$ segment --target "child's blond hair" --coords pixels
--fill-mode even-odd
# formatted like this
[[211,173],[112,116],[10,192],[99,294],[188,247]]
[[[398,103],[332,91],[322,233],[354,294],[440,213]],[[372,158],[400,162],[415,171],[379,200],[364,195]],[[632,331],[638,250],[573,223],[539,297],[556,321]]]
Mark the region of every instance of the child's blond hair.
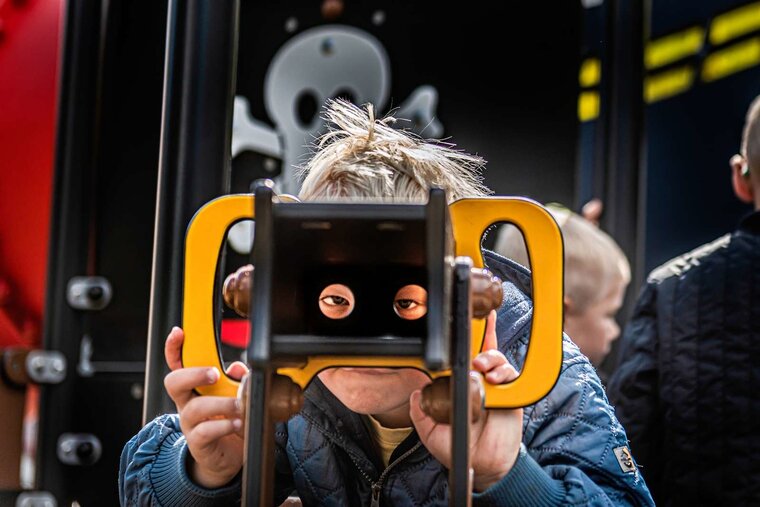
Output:
[[328,101],[324,117],[330,130],[317,141],[315,154],[302,170],[303,182],[299,197],[303,200],[334,200],[338,199],[394,201],[399,202],[425,202],[430,186],[444,189],[449,202],[464,197],[477,197],[491,193],[482,183],[481,172],[485,162],[482,158],[452,149],[452,145],[427,141],[409,132],[395,129],[390,126],[396,119],[390,116],[376,120],[373,105],[367,104],[362,108],[340,99]]
[[[564,295],[571,300],[576,311],[582,312],[589,306],[607,297],[615,282],[627,285],[630,281],[630,268],[628,260],[618,245],[611,237],[589,221],[565,208],[550,205],[546,207],[552,213],[562,232],[564,247]],[[522,234],[515,226],[507,225],[501,227],[496,242],[495,251],[529,268],[529,261]]]

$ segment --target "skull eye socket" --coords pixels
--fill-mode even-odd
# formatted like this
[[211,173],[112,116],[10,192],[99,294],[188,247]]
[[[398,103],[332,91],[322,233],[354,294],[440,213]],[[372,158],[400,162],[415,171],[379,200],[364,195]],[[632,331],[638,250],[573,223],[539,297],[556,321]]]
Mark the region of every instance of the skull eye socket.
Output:
[[393,305],[394,310],[398,316],[405,320],[416,320],[427,314],[427,291],[419,285],[407,285],[398,290],[394,298]]
[[334,99],[342,99],[351,103],[356,103],[356,97],[354,93],[350,89],[346,88],[340,88],[334,95]]
[[324,288],[320,294],[318,300],[319,307],[322,314],[331,319],[342,319],[348,317],[354,309],[355,300],[353,293],[350,288],[342,284],[331,284]]
[[318,100],[316,94],[311,90],[304,90],[299,95],[296,102],[296,115],[302,127],[306,128],[311,125],[318,111]]

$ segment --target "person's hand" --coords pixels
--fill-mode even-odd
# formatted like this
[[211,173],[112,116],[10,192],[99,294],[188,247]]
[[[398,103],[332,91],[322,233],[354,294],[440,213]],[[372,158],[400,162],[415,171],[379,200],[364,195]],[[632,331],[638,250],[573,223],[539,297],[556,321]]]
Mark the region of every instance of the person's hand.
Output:
[[[218,488],[230,482],[242,467],[244,457],[242,411],[237,398],[210,396],[199,396],[193,391],[196,387],[213,384],[218,380],[220,373],[218,369],[205,367],[181,368],[181,352],[185,333],[179,328],[175,327],[168,336],[165,345],[165,357],[167,364],[172,371],[165,377],[164,384],[169,395],[175,403],[180,417],[180,425],[187,442],[191,458],[188,462],[188,473],[195,483],[206,488]],[[233,378],[240,379],[248,370],[242,362],[234,362],[227,370],[227,375]]]
[[602,214],[604,210],[604,205],[602,201],[598,198],[594,198],[589,201],[582,207],[581,216],[596,226],[599,227]]
[[[471,463],[474,473],[474,491],[483,491],[503,478],[511,469],[517,458],[522,438],[522,409],[508,409],[506,410],[488,410],[483,412],[478,422],[470,424],[470,449]],[[410,400],[410,416],[423,444],[433,456],[447,468],[451,467],[451,426],[438,423],[424,413],[420,407],[421,390],[413,391]],[[500,351],[491,349],[480,353],[473,361],[473,370],[484,374],[486,381],[492,384],[502,384],[516,379],[518,374]],[[486,330],[486,343],[496,343],[495,330],[495,311],[488,318]]]

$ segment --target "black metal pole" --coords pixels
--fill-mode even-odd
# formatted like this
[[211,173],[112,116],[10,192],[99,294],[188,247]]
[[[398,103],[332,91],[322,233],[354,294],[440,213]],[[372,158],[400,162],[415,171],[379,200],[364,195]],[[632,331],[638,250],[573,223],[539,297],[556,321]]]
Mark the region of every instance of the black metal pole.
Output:
[[610,78],[607,174],[603,223],[606,230],[612,234],[630,259],[634,260],[636,256],[640,167],[643,118],[643,0],[617,0],[612,3],[612,53]]
[[[610,12],[612,48],[608,84],[609,95],[607,143],[607,174],[604,197],[605,210],[602,219],[602,226],[618,243],[630,261],[632,276],[618,320],[622,324],[631,313],[640,284],[644,277],[641,267],[643,234],[640,234],[644,209],[640,204],[644,196],[642,181],[645,174],[641,167],[644,104],[643,95],[644,6],[642,0],[616,0],[611,3]],[[610,374],[617,355],[617,344],[613,344],[613,349],[599,371]]]
[[472,262],[457,261],[454,270],[454,307],[452,365],[452,376],[450,385],[452,442],[452,465],[449,472],[450,506],[467,507],[471,506],[472,486],[470,479],[470,427],[471,419],[470,378],[471,348],[471,288],[470,277]]
[[254,183],[256,227],[255,245],[251,257],[252,262],[256,268],[256,283],[252,286],[251,301],[258,301],[251,313],[251,342],[248,348],[246,359],[251,367],[248,400],[247,429],[245,437],[247,458],[244,470],[243,495],[242,506],[269,505],[273,503],[274,459],[274,422],[271,416],[270,401],[273,376],[271,315],[272,311],[272,271],[275,252],[273,240],[273,193],[271,188]]
[[161,142],[159,168],[146,373],[146,384],[143,423],[162,413],[174,411],[174,406],[164,391],[162,379],[168,373],[163,354],[164,340],[171,328],[181,323],[184,246],[185,231],[191,217],[203,204],[216,197],[229,192],[232,107],[234,97],[239,11],[239,0],[171,0],[168,14]]

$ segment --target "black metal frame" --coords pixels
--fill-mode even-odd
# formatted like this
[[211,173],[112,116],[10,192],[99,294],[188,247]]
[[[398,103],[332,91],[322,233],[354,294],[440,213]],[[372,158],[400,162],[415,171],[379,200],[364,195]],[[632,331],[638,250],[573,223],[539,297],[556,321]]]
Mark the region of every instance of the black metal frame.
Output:
[[[86,1],[66,2],[59,82],[57,132],[48,256],[43,348],[62,353],[68,362],[64,381],[40,386],[40,396],[35,489],[51,493],[60,504],[117,503],[117,488],[113,479],[123,445],[139,425],[141,388],[144,377],[139,345],[143,343],[147,323],[149,258],[151,231],[144,218],[153,216],[150,200],[155,194],[155,162],[157,153],[161,75],[162,54],[150,51],[158,37],[165,40],[165,2],[156,2],[148,15],[134,16],[139,6],[125,1]],[[106,307],[96,311],[75,309],[67,301],[67,285],[74,276],[103,276],[109,279],[119,296]],[[82,445],[79,465],[64,464],[58,456],[58,439],[65,433],[90,435],[102,442],[102,455],[87,455],[88,446]],[[85,335],[90,340],[94,369],[83,372],[78,370]],[[135,66],[139,66],[140,75],[133,76]],[[125,325],[113,326],[118,319]],[[136,251],[124,249],[126,243]]]
[[454,271],[455,286],[453,293],[454,299],[453,303],[454,313],[453,323],[452,374],[450,385],[451,409],[450,419],[452,426],[452,464],[449,474],[450,505],[458,507],[471,505],[472,487],[470,480],[470,420],[472,412],[470,392],[471,332],[471,320],[472,316],[470,275],[472,266],[472,260],[459,258],[456,263]]
[[[444,192],[432,189],[428,205],[354,204],[274,204],[272,188],[261,184],[255,190],[256,235],[252,261],[256,269],[256,280],[252,287],[251,340],[246,357],[251,368],[248,397],[246,439],[246,460],[243,485],[243,505],[267,505],[272,503],[274,476],[274,424],[269,405],[276,368],[315,355],[399,356],[422,357],[429,370],[452,369],[452,377],[449,382],[451,400],[452,442],[452,463],[449,480],[451,505],[469,505],[471,495],[469,449],[470,402],[470,320],[472,316],[470,287],[471,259],[459,259],[452,266],[453,241]],[[332,220],[355,219],[368,231],[375,225],[400,220],[424,222],[426,256],[418,261],[426,263],[428,295],[425,336],[394,336],[391,342],[387,336],[378,337],[349,335],[323,336],[303,332],[293,335],[276,333],[273,324],[276,309],[272,305],[276,297],[274,286],[283,280],[277,276],[277,264],[285,264],[277,247],[276,224],[289,219],[304,223],[327,224]],[[355,250],[367,243],[353,237]]]
[[[313,354],[332,355],[406,355],[424,358],[426,366],[433,371],[447,368],[450,363],[449,326],[445,311],[451,308],[446,296],[450,290],[447,280],[452,280],[443,261],[453,246],[453,241],[447,239],[447,208],[443,191],[433,190],[427,206],[409,205],[366,204],[351,206],[344,204],[315,204],[303,203],[298,205],[273,203],[273,191],[263,184],[255,189],[256,234],[253,261],[257,274],[251,301],[256,301],[252,314],[252,339],[247,358],[251,367],[270,367],[273,361],[296,360]],[[341,219],[359,220],[363,218],[378,221],[409,220],[413,218],[427,221],[425,244],[428,249],[427,265],[428,307],[426,339],[402,336],[394,340],[394,348],[388,349],[386,337],[358,336],[319,336],[318,344],[314,334],[295,334],[279,333],[272,329],[274,274],[274,258],[283,254],[275,250],[274,221],[290,219],[325,221]]]
[[[86,212],[88,177],[94,169],[94,155],[97,105],[96,100],[99,63],[96,55],[101,42],[100,26],[101,2],[91,1],[67,2],[58,107],[57,143],[56,147],[51,226],[49,240],[49,251],[56,253],[48,257],[43,344],[45,348],[62,352],[70,365],[76,364],[77,344],[69,337],[81,335],[80,318],[66,303],[64,297],[68,281],[71,277],[87,272],[87,228],[89,217]],[[39,411],[40,431],[38,435],[36,463],[36,488],[50,491],[58,498],[65,496],[69,477],[61,472],[56,454],[57,436],[71,427],[72,414],[68,404],[74,395],[74,382],[69,374],[62,384],[41,387]]]

